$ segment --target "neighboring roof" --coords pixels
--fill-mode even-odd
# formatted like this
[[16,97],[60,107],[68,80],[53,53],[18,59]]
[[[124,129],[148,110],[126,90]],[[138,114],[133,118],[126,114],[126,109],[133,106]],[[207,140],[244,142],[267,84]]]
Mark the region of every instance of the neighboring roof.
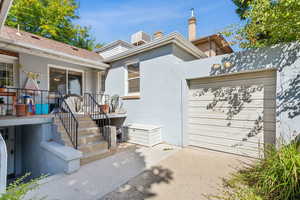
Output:
[[102,52],[110,48],[117,46],[123,46],[129,48],[134,48],[135,46],[129,43],[122,40],[119,40],[115,41],[103,46],[103,47],[96,49],[93,51],[97,53]]
[[79,48],[60,42],[49,39],[30,33],[22,31],[18,31],[17,29],[5,26],[1,30],[0,36],[1,42],[5,42],[19,47],[27,48],[56,56],[58,58],[62,57],[66,59],[75,60],[80,63],[84,64],[84,63],[92,65],[100,67],[109,67],[101,61],[104,59],[98,54],[94,52]]
[[190,42],[185,39],[182,35],[176,32],[161,38],[153,40],[152,41],[147,43],[140,46],[136,46],[136,47],[123,52],[111,57],[104,59],[104,62],[109,63],[131,56],[144,52],[169,44],[173,43],[177,45],[188,52],[189,53],[197,58],[203,58],[207,57],[205,54]]
[[215,41],[219,47],[220,48],[226,52],[227,53],[232,53],[233,51],[233,50],[229,44],[223,36],[219,34],[215,34],[208,36],[199,38],[192,41],[191,42],[195,45],[196,45],[208,42],[209,41]]

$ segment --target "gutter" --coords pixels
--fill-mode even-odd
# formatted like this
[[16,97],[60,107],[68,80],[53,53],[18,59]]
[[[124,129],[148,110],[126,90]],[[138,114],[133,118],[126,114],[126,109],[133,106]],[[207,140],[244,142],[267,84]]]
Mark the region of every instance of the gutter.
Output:
[[109,63],[128,57],[147,51],[163,46],[168,44],[173,43],[177,45],[191,54],[197,58],[206,58],[207,56],[190,42],[184,39],[184,37],[180,34],[175,32],[171,34],[166,37],[159,39],[157,39],[145,44],[126,51],[111,57],[104,59],[104,62]]
[[110,67],[109,66],[109,65],[100,61],[93,61],[88,59],[82,58],[64,53],[55,51],[54,50],[37,47],[32,45],[20,42],[14,41],[16,40],[11,40],[0,36],[0,45],[1,43],[5,45],[4,47],[9,49],[10,50],[19,52],[24,53],[26,53],[39,56],[53,59],[71,63],[81,65],[92,68],[104,70]]

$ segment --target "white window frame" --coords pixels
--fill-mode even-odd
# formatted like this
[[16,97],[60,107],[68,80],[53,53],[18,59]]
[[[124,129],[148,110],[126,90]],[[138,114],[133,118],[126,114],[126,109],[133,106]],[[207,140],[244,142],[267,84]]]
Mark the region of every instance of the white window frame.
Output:
[[54,68],[59,69],[66,70],[66,94],[68,94],[68,71],[73,71],[82,73],[82,97],[85,91],[85,71],[83,70],[73,68],[69,67],[60,66],[51,64],[49,64],[48,67],[47,71],[48,85],[48,91],[50,91],[50,68]]
[[[139,96],[140,94],[140,92],[139,90],[139,92],[131,93],[129,93],[129,80],[137,79],[137,77],[135,78],[128,78],[128,66],[134,64],[138,63],[139,65],[139,74],[140,72],[140,62],[136,60],[137,61],[131,61],[126,63],[125,66],[125,85],[124,83],[125,87],[125,96]],[[139,77],[138,77],[140,81],[139,84],[141,83],[141,75],[140,73]],[[140,84],[140,89],[141,91],[141,86]]]
[[9,88],[11,87],[15,87],[16,85],[16,65],[18,62],[18,57],[16,57],[0,54],[0,62],[3,63],[12,64],[13,66],[13,72],[12,70],[13,76],[13,85],[11,86],[4,86]]

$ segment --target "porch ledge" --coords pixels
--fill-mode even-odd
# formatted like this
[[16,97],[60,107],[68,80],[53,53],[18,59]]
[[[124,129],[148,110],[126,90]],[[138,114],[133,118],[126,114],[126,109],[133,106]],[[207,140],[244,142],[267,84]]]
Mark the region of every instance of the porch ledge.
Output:
[[81,152],[70,147],[59,144],[55,142],[42,142],[41,145],[43,148],[50,152],[54,154],[58,157],[66,161],[70,161],[74,160],[79,159],[82,157],[82,152]]
[[52,123],[53,121],[54,116],[50,115],[37,115],[33,116],[18,117],[14,116],[1,116],[0,119],[0,127],[12,126],[25,125],[32,125],[48,123]]
[[136,96],[126,96],[120,97],[124,100],[129,100],[140,99],[140,96],[138,95],[134,95]]
[[53,168],[52,169],[52,173],[57,173],[64,172],[68,174],[74,173],[75,172],[79,170],[80,166],[80,159],[82,156],[82,152],[81,152],[70,147],[59,144],[55,142],[49,141],[51,142],[43,142],[39,145],[45,150],[45,156],[47,156],[48,161],[52,163],[55,163]]

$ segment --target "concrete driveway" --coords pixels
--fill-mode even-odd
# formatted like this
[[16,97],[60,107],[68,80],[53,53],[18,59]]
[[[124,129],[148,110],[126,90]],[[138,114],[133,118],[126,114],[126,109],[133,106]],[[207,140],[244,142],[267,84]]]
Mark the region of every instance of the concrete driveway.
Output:
[[117,189],[100,199],[103,200],[139,200],[143,199],[160,200],[172,199],[173,200],[192,200],[207,199],[204,195],[211,194],[217,194],[222,184],[222,179],[228,176],[232,172],[241,167],[246,162],[251,162],[251,159],[239,156],[202,149],[185,148],[179,151],[158,163],[158,164],[145,171]]

